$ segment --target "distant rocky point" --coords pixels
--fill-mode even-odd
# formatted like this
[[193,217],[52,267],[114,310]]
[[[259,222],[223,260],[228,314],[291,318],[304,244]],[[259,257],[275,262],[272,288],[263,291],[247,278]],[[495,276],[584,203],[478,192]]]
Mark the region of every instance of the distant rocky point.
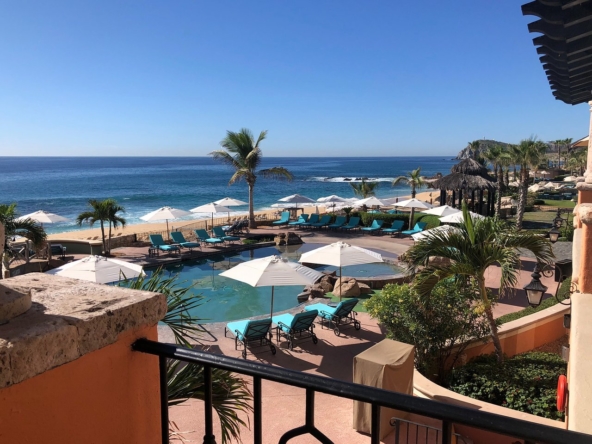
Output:
[[[477,157],[484,151],[486,151],[490,146],[500,145],[506,147],[510,145],[510,144],[493,140],[484,139],[479,141],[480,143],[479,148],[476,153]],[[460,151],[456,158],[458,160],[463,160],[469,158],[475,158],[475,154],[469,145]]]

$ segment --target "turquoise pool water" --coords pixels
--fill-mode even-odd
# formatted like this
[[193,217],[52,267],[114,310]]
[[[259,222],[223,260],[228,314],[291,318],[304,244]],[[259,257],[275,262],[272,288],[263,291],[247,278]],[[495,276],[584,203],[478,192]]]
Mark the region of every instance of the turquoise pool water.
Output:
[[[219,274],[238,263],[272,255],[281,255],[292,261],[298,261],[302,253],[322,246],[322,244],[306,244],[297,246],[260,248],[241,252],[235,255],[221,255],[205,260],[188,261],[163,267],[167,276],[178,274],[177,282],[181,285],[192,286],[190,294],[203,296],[203,302],[192,315],[197,316],[206,323],[237,320],[270,313],[271,287],[255,288],[241,282],[219,276]],[[362,265],[343,267],[343,275],[358,277],[371,277],[401,273],[401,268],[385,263]],[[296,297],[304,288],[301,286],[274,287],[274,313],[292,308],[298,305]],[[314,268],[320,271],[332,271],[337,267],[319,266]],[[145,272],[150,276],[156,268],[146,268]],[[388,253],[376,250],[387,258]]]

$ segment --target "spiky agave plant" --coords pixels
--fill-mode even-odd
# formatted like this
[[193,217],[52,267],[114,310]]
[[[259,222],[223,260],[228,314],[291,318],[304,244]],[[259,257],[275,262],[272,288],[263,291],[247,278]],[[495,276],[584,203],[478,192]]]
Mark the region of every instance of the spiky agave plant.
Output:
[[[201,305],[203,297],[199,295],[188,295],[192,286],[183,287],[177,282],[178,274],[168,278],[163,275],[162,268],[158,270],[150,276],[142,276],[134,280],[123,281],[119,285],[134,289],[155,292],[163,294],[167,297],[167,313],[161,321],[172,330],[177,344],[189,347],[196,343],[200,343],[200,335],[207,331],[199,323],[200,319],[192,314],[193,310]],[[249,425],[238,415],[242,412],[247,413],[252,411],[251,401],[252,395],[246,381],[229,371],[213,368],[212,373],[213,406],[221,422],[221,439],[223,444],[235,440],[241,443],[240,434],[240,427]],[[184,365],[180,361],[170,359],[167,363],[168,393],[168,405],[172,406],[180,404],[190,399],[205,400],[204,374],[202,366],[194,365]]]

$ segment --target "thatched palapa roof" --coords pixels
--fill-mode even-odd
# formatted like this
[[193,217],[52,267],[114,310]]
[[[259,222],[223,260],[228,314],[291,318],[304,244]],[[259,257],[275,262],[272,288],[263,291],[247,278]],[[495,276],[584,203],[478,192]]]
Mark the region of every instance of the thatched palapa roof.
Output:
[[468,190],[484,189],[491,190],[495,189],[495,182],[489,178],[485,178],[478,175],[471,175],[460,173],[453,173],[443,177],[432,185],[435,187],[442,190],[455,191],[462,189],[463,181],[466,181],[466,186]]
[[480,176],[489,179],[488,169],[473,159],[467,158],[455,165],[451,169],[451,173],[459,173],[467,175],[476,176]]

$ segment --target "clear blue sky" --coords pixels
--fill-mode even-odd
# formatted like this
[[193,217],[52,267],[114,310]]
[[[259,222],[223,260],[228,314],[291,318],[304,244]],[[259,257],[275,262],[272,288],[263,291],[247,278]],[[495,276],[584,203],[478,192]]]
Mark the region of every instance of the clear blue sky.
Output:
[[205,155],[218,147],[227,130],[270,130],[263,147],[266,156],[429,155],[454,154],[472,140],[485,138],[514,143],[533,134],[544,140],[571,137],[576,139],[587,135],[589,114],[587,105],[570,106],[553,98],[526,25],[536,18],[522,16],[520,6],[528,0],[473,1],[313,0],[187,0],[47,1],[5,0],[0,6],[0,155]]

